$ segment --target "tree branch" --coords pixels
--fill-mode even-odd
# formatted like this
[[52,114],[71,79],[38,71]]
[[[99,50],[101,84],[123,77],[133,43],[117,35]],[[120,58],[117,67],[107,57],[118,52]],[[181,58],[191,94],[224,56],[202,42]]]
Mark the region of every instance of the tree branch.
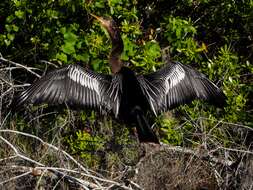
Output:
[[[82,171],[73,170],[71,169],[52,167],[48,167],[41,163],[37,161],[31,159],[18,152],[17,148],[6,139],[0,135],[0,139],[6,143],[15,153],[15,155],[7,158],[1,159],[0,161],[3,161],[12,158],[18,157],[36,165],[36,167],[16,166],[10,166],[8,167],[22,169],[26,171],[25,175],[31,174],[36,175],[42,175],[43,172],[50,172],[59,177],[66,179],[70,182],[74,182],[73,181],[81,186],[85,189],[93,188],[100,189],[104,189],[102,185],[101,186],[101,182],[103,183],[110,184],[117,187],[122,187],[120,188],[128,190],[132,189],[118,182],[99,177],[93,175],[85,168],[70,155],[66,152],[65,151],[60,149],[53,145],[45,142],[40,138],[36,136],[29,134],[17,131],[6,129],[1,129],[0,133],[12,133],[21,135],[35,139],[42,143],[42,144],[47,146],[51,148],[57,152],[61,152],[64,155],[70,160],[75,163],[78,167],[82,169]],[[81,178],[77,178],[67,174],[66,172],[80,175],[83,177],[87,177],[96,182],[94,183],[82,180]],[[5,183],[10,181],[11,180],[1,181],[0,184]],[[12,180],[17,179],[15,176]]]
[[28,67],[18,63],[11,61],[6,59],[1,56],[0,57],[0,62],[5,62],[16,66],[17,67],[22,68],[26,70],[37,77],[40,78],[41,76],[32,70],[37,70],[37,68]]

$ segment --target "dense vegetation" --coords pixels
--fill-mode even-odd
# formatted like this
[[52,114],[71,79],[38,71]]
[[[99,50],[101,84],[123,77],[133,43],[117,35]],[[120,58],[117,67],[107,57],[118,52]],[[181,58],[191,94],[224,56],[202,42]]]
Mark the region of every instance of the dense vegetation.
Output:
[[[110,176],[109,172],[117,172],[123,165],[133,165],[141,154],[132,129],[128,130],[120,124],[108,117],[103,117],[90,110],[79,112],[44,106],[26,108],[25,113],[9,114],[9,107],[13,94],[23,90],[25,83],[32,83],[37,77],[31,70],[41,75],[46,71],[68,64],[78,64],[99,72],[109,73],[108,56],[111,47],[109,37],[105,31],[89,14],[92,13],[101,16],[113,17],[120,26],[124,43],[124,52],[121,59],[130,63],[130,67],[138,73],[145,73],[153,71],[161,67],[165,60],[173,60],[188,64],[204,73],[222,89],[227,97],[227,104],[223,110],[195,100],[191,105],[186,105],[158,117],[154,127],[162,142],[172,145],[177,145],[194,149],[200,147],[208,151],[213,150],[216,155],[221,156],[227,154],[225,150],[234,149],[247,150],[252,142],[253,112],[252,100],[253,88],[253,0],[238,1],[228,0],[222,2],[214,0],[161,1],[127,0],[103,0],[91,1],[47,0],[39,1],[17,0],[1,0],[0,5],[0,51],[2,58],[24,65],[28,70],[1,59],[1,66],[0,75],[2,83],[1,98],[1,128],[17,130],[38,136],[48,142],[55,144],[68,152],[89,167]],[[23,152],[32,152],[38,149],[38,143],[26,138],[21,137],[14,140]],[[235,151],[230,151],[229,159],[238,161],[242,157]],[[35,152],[32,158],[37,158],[44,154],[42,146],[40,151]],[[55,158],[46,157],[43,163],[56,163]],[[7,92],[8,82],[17,85]],[[9,152],[1,151],[0,156],[4,157]]]

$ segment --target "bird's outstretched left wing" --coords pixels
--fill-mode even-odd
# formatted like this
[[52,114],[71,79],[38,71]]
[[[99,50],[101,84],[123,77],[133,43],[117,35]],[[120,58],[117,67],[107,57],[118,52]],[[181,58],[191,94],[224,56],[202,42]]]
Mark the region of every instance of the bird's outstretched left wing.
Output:
[[50,72],[36,81],[27,89],[21,93],[19,97],[15,100],[14,106],[18,107],[25,103],[38,104],[45,103],[57,105],[62,104],[66,104],[71,107],[78,108],[90,108],[98,110],[113,111],[117,118],[118,113],[120,97],[120,82],[117,82],[120,80],[118,75],[112,77],[112,76],[103,74],[95,73],[89,70],[86,70],[76,65],[69,65],[69,66]]
[[225,102],[225,96],[221,90],[212,82],[201,73],[188,66],[182,64],[178,62],[169,62],[165,67],[155,72],[146,75],[142,75],[138,76],[138,81],[140,82],[143,92],[148,100],[152,110],[156,116],[158,112],[163,112],[176,107],[176,106],[188,103],[195,99],[200,99],[209,101],[209,102],[218,106],[223,106]]

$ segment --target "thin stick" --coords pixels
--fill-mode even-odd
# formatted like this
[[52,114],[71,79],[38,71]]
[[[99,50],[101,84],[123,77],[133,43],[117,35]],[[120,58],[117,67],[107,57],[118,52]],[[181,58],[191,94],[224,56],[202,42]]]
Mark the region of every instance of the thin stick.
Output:
[[[42,144],[47,146],[53,149],[62,153],[68,158],[72,161],[80,168],[85,172],[88,174],[90,174],[89,171],[78,162],[70,155],[65,151],[60,149],[57,147],[53,145],[43,141],[42,139],[36,136],[26,133],[18,131],[11,130],[7,129],[2,129],[1,128],[0,133],[13,133],[18,134],[29,137],[33,138],[37,140],[42,143]],[[94,177],[94,181],[99,185],[99,184]],[[4,138],[2,137],[0,136],[0,138]],[[42,166],[44,165],[39,165]]]
[[22,68],[26,70],[34,75],[39,78],[42,77],[40,75],[33,71],[31,70],[34,68],[24,66],[24,65],[11,61],[4,58],[0,56],[0,61],[2,61],[8,63],[9,63],[16,66],[17,67],[18,67]]
[[[47,170],[50,171],[55,175],[58,176],[58,175],[62,176],[67,179],[67,180],[71,182],[74,181],[84,188],[84,189],[89,190],[89,188],[87,188],[87,183],[90,184],[90,183],[79,179],[71,176],[65,176],[67,175],[59,171],[53,169],[51,170]],[[1,136],[0,135],[0,139],[5,142],[8,146],[10,146],[13,151],[14,151],[16,155],[22,159],[30,162],[42,167],[44,167],[46,166],[41,163],[31,159],[19,153],[19,151],[15,148],[13,144],[12,144],[6,139]],[[10,181],[10,179],[7,180],[2,182],[0,184],[5,183]],[[11,180],[16,179],[17,176],[13,178],[11,178]],[[28,174],[32,172],[30,170]],[[26,173],[25,175],[27,175]],[[23,174],[22,176],[24,176]]]
[[20,175],[10,178],[7,180],[0,182],[0,185],[2,185],[6,183],[17,179],[25,176],[31,174],[31,171],[27,172],[26,172]]

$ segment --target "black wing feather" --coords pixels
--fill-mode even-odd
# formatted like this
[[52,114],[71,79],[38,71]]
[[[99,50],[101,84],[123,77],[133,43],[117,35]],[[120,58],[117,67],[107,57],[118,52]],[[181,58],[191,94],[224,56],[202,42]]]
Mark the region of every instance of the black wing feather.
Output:
[[200,99],[209,101],[209,102],[218,106],[223,106],[225,103],[225,96],[221,90],[201,73],[188,66],[182,64],[178,62],[170,62],[163,68],[155,72],[145,75],[141,75],[137,77],[141,85],[143,92],[147,98],[151,107],[151,108],[155,115],[160,112],[163,112],[176,107],[176,106],[188,103],[195,99]]
[[45,103],[52,104],[66,104],[71,107],[78,108],[90,108],[97,109],[101,111],[105,110],[107,112],[112,110],[117,118],[118,113],[118,109],[120,98],[120,84],[119,80],[121,80],[120,76],[116,75],[112,76],[103,74],[95,73],[89,70],[85,70],[77,65],[69,65],[69,66],[50,72],[32,84],[29,88],[22,92],[16,100],[14,104],[18,107],[26,103],[37,104]]

